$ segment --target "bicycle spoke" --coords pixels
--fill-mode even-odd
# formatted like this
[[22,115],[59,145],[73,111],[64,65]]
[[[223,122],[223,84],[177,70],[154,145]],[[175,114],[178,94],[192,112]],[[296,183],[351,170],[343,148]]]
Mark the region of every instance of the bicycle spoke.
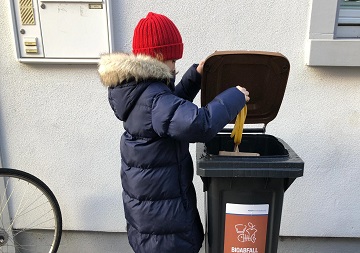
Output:
[[0,243],[0,253],[16,252],[16,253],[39,252],[47,252],[52,253],[56,252],[60,242],[62,225],[60,208],[55,197],[51,191],[44,183],[34,176],[22,171],[0,168],[0,179],[3,183],[2,189],[5,188],[4,192],[1,192],[0,199],[0,232],[5,235],[5,243]]

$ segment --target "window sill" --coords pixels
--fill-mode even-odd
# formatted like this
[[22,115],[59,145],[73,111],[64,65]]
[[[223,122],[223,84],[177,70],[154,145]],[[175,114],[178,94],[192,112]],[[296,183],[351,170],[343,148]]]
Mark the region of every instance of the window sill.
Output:
[[360,66],[360,39],[310,39],[308,47],[308,58],[306,64],[310,66]]
[[335,35],[335,28],[337,25],[337,17],[339,4],[338,0],[313,0],[312,5],[308,44],[307,42],[306,64],[310,66],[360,66],[360,39],[334,39]]

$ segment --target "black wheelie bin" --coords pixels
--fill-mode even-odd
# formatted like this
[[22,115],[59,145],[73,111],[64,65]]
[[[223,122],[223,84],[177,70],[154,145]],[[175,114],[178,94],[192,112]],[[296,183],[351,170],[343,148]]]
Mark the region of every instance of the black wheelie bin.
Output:
[[234,143],[230,135],[232,128],[226,128],[210,141],[204,144],[198,143],[196,147],[197,159],[197,175],[201,176],[204,185],[206,209],[206,235],[205,243],[206,253],[276,253],[277,251],[284,193],[296,178],[303,176],[304,163],[288,144],[279,138],[266,134],[266,125],[276,117],[283,99],[290,69],[289,61],[281,53],[250,51],[217,51],[205,60],[201,92],[201,103],[203,107],[218,94],[229,87],[239,85],[244,86],[250,93],[251,98],[247,106],[247,114],[244,132],[239,149],[240,153],[234,153]]

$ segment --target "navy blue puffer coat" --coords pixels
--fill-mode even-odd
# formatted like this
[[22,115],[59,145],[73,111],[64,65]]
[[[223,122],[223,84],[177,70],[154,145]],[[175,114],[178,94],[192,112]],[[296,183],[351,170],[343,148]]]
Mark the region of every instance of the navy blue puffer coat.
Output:
[[204,108],[198,108],[192,101],[200,89],[201,76],[196,72],[196,65],[192,66],[184,75],[179,84],[175,88],[171,81],[172,76],[170,70],[165,64],[152,58],[139,55],[118,54],[102,55],[98,70],[103,84],[108,87],[108,95],[110,104],[115,114],[123,123],[125,131],[120,140],[121,160],[121,175],[125,216],[128,226],[128,236],[130,244],[136,253],[194,253],[199,251],[202,245],[204,234],[198,211],[195,190],[192,182],[193,178],[193,164],[189,149],[189,143],[198,142],[205,142],[211,139],[230,121],[234,119],[245,103],[244,95],[234,87],[220,94]]

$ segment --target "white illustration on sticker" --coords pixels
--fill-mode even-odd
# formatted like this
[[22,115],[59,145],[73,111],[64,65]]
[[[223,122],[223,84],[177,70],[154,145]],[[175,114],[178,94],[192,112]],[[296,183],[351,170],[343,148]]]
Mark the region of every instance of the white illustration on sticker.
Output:
[[235,225],[236,232],[239,234],[238,237],[238,241],[242,242],[246,242],[250,241],[253,243],[255,243],[256,239],[255,233],[256,235],[257,230],[255,227],[255,225],[250,222],[249,221],[247,225],[239,224]]

